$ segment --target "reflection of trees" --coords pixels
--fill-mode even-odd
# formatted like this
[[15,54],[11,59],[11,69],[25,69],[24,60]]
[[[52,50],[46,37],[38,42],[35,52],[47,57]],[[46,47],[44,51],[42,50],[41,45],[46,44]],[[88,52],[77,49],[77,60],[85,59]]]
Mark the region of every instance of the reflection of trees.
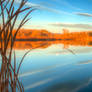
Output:
[[[24,90],[22,83],[19,81],[18,76],[20,67],[22,62],[24,58],[28,52],[26,53],[25,54],[21,60],[19,65],[17,70],[16,66],[16,56],[15,51],[13,55],[13,49],[16,38],[16,36],[22,26],[29,20],[28,15],[33,11],[32,7],[24,7],[27,1],[28,0],[21,0],[18,8],[16,10],[15,3],[16,0],[0,0],[0,51],[1,59],[0,76],[0,92],[16,92],[17,90],[21,92],[25,91]],[[15,33],[13,33],[13,30],[17,21],[18,17],[22,15],[20,14],[24,12],[27,11],[25,12],[27,13],[23,14],[22,20],[20,20],[20,22],[16,29]],[[11,64],[14,60],[14,66]],[[12,62],[12,58],[14,56],[13,60]],[[7,53],[8,50],[8,55]],[[9,50],[8,48],[9,46]]]
[[84,40],[83,41],[77,40],[62,40],[48,41],[43,41],[45,40],[41,41],[37,40],[39,41],[16,41],[14,47],[14,49],[21,49],[21,50],[25,49],[29,49],[42,48],[47,48],[52,45],[57,44],[63,44],[64,46],[64,48],[69,48],[69,46],[87,46],[91,47],[92,45],[92,41],[90,41],[86,40],[88,41]]
[[[54,33],[51,33],[46,30],[39,30],[31,29],[33,30],[29,29],[31,30],[22,29],[20,33],[18,34],[21,34],[17,36],[16,43],[14,47],[16,49],[26,49],[34,48],[34,49],[38,47],[39,47],[38,45],[40,45],[40,47],[41,48],[46,48],[51,45],[54,44],[63,44],[64,46],[64,48],[68,48],[70,45],[75,46],[91,46],[92,39],[91,35],[92,33],[91,31],[87,32],[74,32],[68,33],[70,32],[61,34]],[[21,44],[21,48],[20,47],[20,42]],[[41,44],[44,44],[44,46],[42,45]],[[28,44],[30,45],[27,45]]]

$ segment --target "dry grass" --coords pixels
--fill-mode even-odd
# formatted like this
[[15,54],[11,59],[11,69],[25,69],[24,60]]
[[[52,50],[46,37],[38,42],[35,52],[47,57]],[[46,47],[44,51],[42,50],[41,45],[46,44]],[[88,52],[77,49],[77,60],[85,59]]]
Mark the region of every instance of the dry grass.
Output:
[[[18,69],[16,69],[16,54],[13,50],[13,48],[16,38],[16,36],[20,29],[30,18],[28,18],[28,17],[34,9],[31,7],[24,7],[27,1],[28,0],[21,0],[21,4],[20,2],[18,9],[16,9],[14,3],[15,5],[15,0],[0,0],[0,20],[1,18],[0,23],[0,53],[1,57],[0,55],[1,60],[0,75],[0,92],[16,92],[17,89],[20,92],[24,92],[24,89],[22,83],[19,81],[18,76],[19,71],[21,64],[22,63],[24,58],[27,54],[29,51],[26,53],[25,54],[21,60],[20,64],[19,65]],[[25,12],[24,19],[23,17],[22,19],[17,27],[16,31],[13,35],[13,30],[16,24],[18,18],[22,13],[24,14],[23,12]],[[14,66],[11,64],[12,60],[12,56],[14,60]],[[8,46],[12,48],[8,49]],[[7,53],[8,50],[8,55]]]

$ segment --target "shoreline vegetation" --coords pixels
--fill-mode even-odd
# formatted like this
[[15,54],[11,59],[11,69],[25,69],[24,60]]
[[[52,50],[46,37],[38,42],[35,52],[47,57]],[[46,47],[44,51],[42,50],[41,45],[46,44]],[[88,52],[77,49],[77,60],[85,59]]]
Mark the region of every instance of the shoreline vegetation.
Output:
[[[53,44],[63,44],[64,46],[64,48],[68,48],[70,46],[68,45],[77,46],[86,46],[91,47],[92,45],[92,31],[75,32],[69,32],[69,30],[65,29],[61,30],[64,32],[62,33],[52,33],[44,29],[45,30],[41,29],[40,30],[36,29],[21,29],[21,30],[18,34],[15,41],[16,45],[15,44],[14,49],[31,49],[34,48],[34,49],[38,47],[41,48],[47,48],[47,47],[52,45]],[[22,44],[21,48],[20,47],[20,43]]]
[[92,38],[92,31],[88,31],[78,32],[69,32],[69,30],[65,29],[62,30],[63,33],[52,33],[44,29],[45,30],[41,29],[39,30],[37,29],[21,29],[21,31],[17,34],[16,39],[16,41],[20,40],[18,41],[24,41],[22,40],[27,41],[34,41],[39,40],[37,41],[43,40],[41,41],[50,40],[91,40]]
[[44,38],[40,39],[32,38],[34,39],[17,39],[14,41],[53,41],[66,40],[74,40],[72,39],[53,39],[55,38],[47,39],[42,39]]
[[[0,58],[1,62],[0,69],[0,92],[24,92],[24,88],[22,83],[18,78],[19,71],[22,63],[25,57],[30,51],[26,52],[20,61],[20,63],[17,67],[16,69],[16,54],[14,50],[13,50],[16,38],[17,35],[23,25],[30,20],[29,14],[30,16],[31,14],[35,9],[34,8],[30,6],[30,7],[24,5],[26,4],[28,0],[20,0],[20,4],[19,2],[18,7],[17,9],[15,4],[16,2],[16,0],[0,0]],[[13,31],[16,25],[18,19],[21,15],[22,13],[23,15],[18,23],[18,25],[17,25],[15,33],[13,33]],[[8,46],[10,47],[8,50]],[[7,53],[8,51],[8,55]],[[13,62],[13,66],[12,64]]]
[[[62,33],[52,33],[44,29],[45,30],[39,29],[41,30],[35,29],[21,29],[21,31],[19,31],[16,37],[15,42],[13,49],[17,50],[16,49],[20,50],[29,49],[42,48],[46,48],[54,44],[60,44],[64,45],[64,49],[68,48],[70,45],[73,46],[86,46],[91,47],[92,45],[92,31],[75,32],[69,32],[69,30],[65,29],[61,30],[64,32]],[[21,47],[20,45],[21,43]],[[15,30],[14,31],[15,33]]]

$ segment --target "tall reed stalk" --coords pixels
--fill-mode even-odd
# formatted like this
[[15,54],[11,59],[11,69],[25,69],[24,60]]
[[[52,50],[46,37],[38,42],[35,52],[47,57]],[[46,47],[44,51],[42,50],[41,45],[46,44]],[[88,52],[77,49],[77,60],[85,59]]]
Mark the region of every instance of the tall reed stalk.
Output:
[[[19,81],[18,76],[19,70],[22,62],[24,58],[28,52],[26,53],[25,54],[22,58],[20,63],[17,70],[16,66],[16,54],[13,50],[13,48],[16,38],[17,34],[22,26],[31,18],[28,18],[28,17],[34,9],[31,7],[29,7],[25,6],[27,2],[27,0],[18,0],[22,2],[19,3],[19,6],[16,10],[15,1],[17,0],[0,0],[0,59],[1,57],[0,61],[1,62],[0,71],[0,92],[14,92],[18,91],[20,92],[24,92],[24,88],[21,82]],[[22,13],[25,14],[23,18],[21,19],[19,24],[17,25],[16,32],[13,32],[15,26],[18,18]],[[13,56],[14,66],[11,64],[12,60],[12,56]],[[7,53],[8,51],[8,55]],[[11,48],[8,48],[9,47]]]

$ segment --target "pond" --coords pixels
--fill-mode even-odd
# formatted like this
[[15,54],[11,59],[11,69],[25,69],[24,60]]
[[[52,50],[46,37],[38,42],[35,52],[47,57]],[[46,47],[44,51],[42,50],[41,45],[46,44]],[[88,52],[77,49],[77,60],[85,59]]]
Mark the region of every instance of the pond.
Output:
[[[65,45],[60,43],[56,44],[55,45],[53,41],[48,47],[47,44],[41,45],[39,45],[43,47],[41,47],[35,48],[31,50],[25,58],[21,66],[19,76],[20,81],[22,82],[24,86],[25,92],[92,92],[92,55],[92,47],[88,45],[84,46],[80,45],[73,45],[63,46]],[[17,64],[19,64],[19,62],[22,57],[29,49],[25,47],[25,49],[19,49],[17,48],[15,49],[17,58]],[[35,42],[33,42],[37,45],[39,43]],[[21,43],[20,44],[21,46]]]

